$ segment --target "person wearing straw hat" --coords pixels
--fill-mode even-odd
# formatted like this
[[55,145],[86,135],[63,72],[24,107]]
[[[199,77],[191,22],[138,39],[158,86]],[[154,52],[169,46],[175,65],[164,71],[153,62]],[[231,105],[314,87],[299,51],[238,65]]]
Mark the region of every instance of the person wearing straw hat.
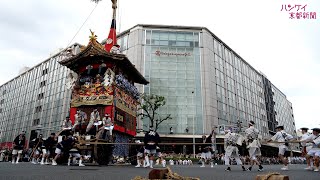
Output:
[[289,150],[289,146],[288,141],[292,140],[293,138],[293,136],[289,134],[284,131],[284,126],[281,125],[276,127],[277,133],[270,139],[266,142],[276,141],[278,142],[282,142],[284,143],[279,143],[279,148],[278,155],[282,162],[283,162],[284,165],[285,166],[280,169],[282,170],[288,170],[288,160],[285,156],[285,152]]
[[263,168],[260,162],[258,161],[257,156],[261,156],[261,152],[260,148],[261,148],[260,140],[258,136],[259,134],[259,130],[254,127],[254,121],[249,121],[249,129],[248,127],[245,131],[245,139],[248,145],[247,147],[249,152],[250,162],[250,166],[247,170],[251,171],[254,164],[255,162],[259,167],[258,171],[263,171]]
[[[314,166],[314,171],[318,172],[319,170],[319,166],[320,148],[320,128],[313,128],[313,134],[307,138],[304,142],[308,143],[312,143],[313,146],[312,147],[307,154],[307,162],[309,165],[312,158],[314,159],[314,163],[315,167]],[[312,170],[311,166],[309,166],[305,169],[309,170]]]

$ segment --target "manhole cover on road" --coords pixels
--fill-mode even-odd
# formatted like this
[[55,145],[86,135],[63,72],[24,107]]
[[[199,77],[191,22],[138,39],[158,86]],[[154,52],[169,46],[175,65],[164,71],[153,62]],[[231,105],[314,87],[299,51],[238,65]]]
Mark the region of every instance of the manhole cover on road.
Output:
[[93,169],[89,168],[91,169],[79,168],[73,168],[68,170],[99,170],[97,169]]

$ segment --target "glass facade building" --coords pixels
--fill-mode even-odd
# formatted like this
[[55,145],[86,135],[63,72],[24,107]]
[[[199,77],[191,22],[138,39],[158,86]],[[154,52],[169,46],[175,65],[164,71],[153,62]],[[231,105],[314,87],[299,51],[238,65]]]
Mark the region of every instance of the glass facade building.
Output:
[[273,99],[274,92],[272,87],[272,83],[264,76],[262,77],[264,88],[264,93],[266,108],[266,112],[267,116],[268,126],[269,132],[274,133],[276,133],[276,129],[275,128],[279,125],[277,120],[276,119],[276,114],[274,106],[275,105],[274,98]]
[[[234,126],[240,121],[246,127],[248,121],[255,121],[257,127],[261,132],[263,136],[268,136],[270,131],[275,131],[269,124],[270,120],[267,107],[264,76],[256,70],[209,30],[204,27],[171,26],[159,25],[138,25],[118,35],[118,42],[122,51],[151,84],[145,86],[137,85],[140,92],[161,95],[166,98],[166,105],[158,111],[163,116],[171,114],[172,119],[163,122],[158,131],[162,134],[169,134],[171,126],[173,131],[173,135],[185,136],[194,134],[199,135],[210,133],[213,126],[223,125]],[[65,57],[58,53],[23,73],[6,83],[0,86],[0,142],[12,141],[23,129],[29,132],[33,130],[38,130],[46,136],[51,132],[59,130],[62,121],[68,113],[71,93],[65,86],[69,70],[57,63]],[[284,125],[289,133],[295,130],[294,119],[291,103],[287,100],[285,95],[270,82],[270,88],[275,92],[270,99],[276,103],[270,108],[274,109],[275,118],[279,124]],[[148,120],[142,119],[137,122],[138,129],[148,129]],[[74,53],[79,52],[79,44],[74,44],[72,48]]]
[[[0,86],[0,142],[10,142],[22,131],[26,131],[27,139],[29,140],[32,133],[29,132],[36,131],[42,133],[46,138],[51,132],[55,132],[61,129],[62,120],[64,120],[69,111],[71,91],[66,88],[65,84],[69,70],[58,63],[64,56],[58,53],[23,73],[6,83]],[[70,46],[76,50],[79,45],[75,44],[76,45]]]
[[145,54],[144,61],[144,77],[151,83],[144,87],[144,92],[148,94],[155,94],[163,96],[167,98],[167,104],[159,110],[162,115],[171,114],[172,119],[166,122],[160,127],[159,132],[168,132],[168,127],[172,127],[173,132],[178,133],[184,133],[186,128],[193,128],[193,120],[195,124],[195,133],[199,134],[202,133],[203,121],[198,121],[198,119],[202,119],[202,103],[201,86],[200,63],[199,40],[199,32],[175,32],[155,30],[146,30],[145,34],[146,34],[144,50]]
[[[148,94],[157,94],[166,97],[167,101],[166,107],[162,108],[159,113],[163,115],[171,114],[173,118],[162,123],[159,130],[161,133],[168,134],[170,126],[175,134],[186,134],[186,128],[190,134],[195,128],[195,134],[210,133],[212,127],[220,125],[233,126],[238,122],[242,122],[242,126],[247,126],[248,121],[254,121],[261,132],[266,137],[272,129],[268,126],[267,107],[265,96],[265,88],[262,74],[256,70],[209,30],[204,27],[171,26],[159,25],[137,25],[132,28],[124,32],[119,35],[119,40],[122,50],[143,74],[150,83],[150,84],[139,89]],[[138,124],[139,128],[148,128],[148,120],[141,120]],[[282,111],[292,115],[293,112],[281,106]],[[294,123],[294,119],[290,118],[285,123]],[[291,103],[286,98],[282,98],[283,102]]]
[[273,99],[274,99],[275,114],[276,121],[277,121],[279,125],[284,125],[285,130],[290,134],[297,136],[293,112],[292,103],[288,101],[285,94],[283,93],[276,87],[272,84],[272,88],[274,93]]

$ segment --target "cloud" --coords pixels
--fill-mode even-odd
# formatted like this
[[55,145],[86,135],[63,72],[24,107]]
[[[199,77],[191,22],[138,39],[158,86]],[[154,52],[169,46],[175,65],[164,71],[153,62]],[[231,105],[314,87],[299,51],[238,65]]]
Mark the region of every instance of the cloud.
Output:
[[[297,127],[313,124],[318,116],[315,108],[320,100],[318,93],[320,88],[317,83],[320,78],[320,53],[318,47],[320,47],[319,34],[320,25],[319,20],[296,20],[289,19],[288,12],[281,11],[282,4],[289,3],[283,0],[276,1],[236,0],[196,0],[163,0],[159,1],[143,0],[136,1],[128,0],[119,0],[118,19],[118,30],[123,31],[137,24],[158,24],[196,26],[205,26],[221,39],[257,70],[261,70],[287,97],[292,103]],[[33,66],[46,59],[52,51],[67,46],[72,38],[95,6],[90,0],[48,0],[44,1],[34,0],[22,0],[18,1],[2,0],[0,4],[0,32],[1,36],[0,47],[0,84],[4,83],[16,76],[20,67],[27,66]],[[108,35],[112,13],[110,0],[102,0],[89,19],[72,42],[84,44],[88,43],[89,29],[93,30],[98,36],[98,40],[103,40]],[[320,11],[320,2],[314,1],[301,0],[293,3],[307,4],[307,11]]]

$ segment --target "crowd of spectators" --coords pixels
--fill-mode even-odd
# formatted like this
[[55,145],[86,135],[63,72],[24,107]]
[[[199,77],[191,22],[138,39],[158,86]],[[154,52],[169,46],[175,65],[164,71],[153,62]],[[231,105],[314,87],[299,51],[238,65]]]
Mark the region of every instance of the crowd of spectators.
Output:
[[[173,165],[190,165],[197,164],[199,163],[201,158],[201,154],[196,154],[195,158],[194,159],[192,154],[184,154],[166,153],[162,153],[162,157],[166,159],[168,164]],[[11,148],[6,147],[1,150],[0,151],[0,162],[10,162],[12,157],[12,148]],[[263,156],[259,158],[259,159],[263,165],[281,164],[279,157],[265,157]],[[306,158],[304,157],[300,157],[294,156],[296,157],[288,157],[289,163],[292,164],[306,164]],[[224,163],[224,154],[222,153],[220,154],[214,154],[213,157],[214,163],[217,165],[223,165]],[[27,162],[29,161],[30,154],[32,153],[32,148],[28,148],[30,149],[25,149],[22,154],[22,161]],[[249,156],[240,156],[240,158],[245,165],[249,165],[250,161]],[[236,164],[235,160],[231,159],[232,164]]]
[[[167,160],[169,164],[176,165],[190,165],[199,163],[201,158],[201,154],[197,154],[193,159],[193,155],[189,155],[175,154],[173,153],[169,154],[163,153],[163,157]],[[271,157],[267,157],[261,156],[263,157],[259,157],[260,162],[264,165],[281,164],[279,157],[275,156]],[[306,164],[306,158],[304,157],[300,157],[294,156],[296,157],[288,157],[289,163],[292,164]],[[219,154],[214,154],[213,156],[213,160],[216,165],[223,165],[224,163],[224,158],[225,158],[223,153]],[[248,165],[250,164],[250,160],[249,156],[240,156],[240,158],[243,163],[243,164]],[[232,164],[236,164],[235,159],[231,159]]]

